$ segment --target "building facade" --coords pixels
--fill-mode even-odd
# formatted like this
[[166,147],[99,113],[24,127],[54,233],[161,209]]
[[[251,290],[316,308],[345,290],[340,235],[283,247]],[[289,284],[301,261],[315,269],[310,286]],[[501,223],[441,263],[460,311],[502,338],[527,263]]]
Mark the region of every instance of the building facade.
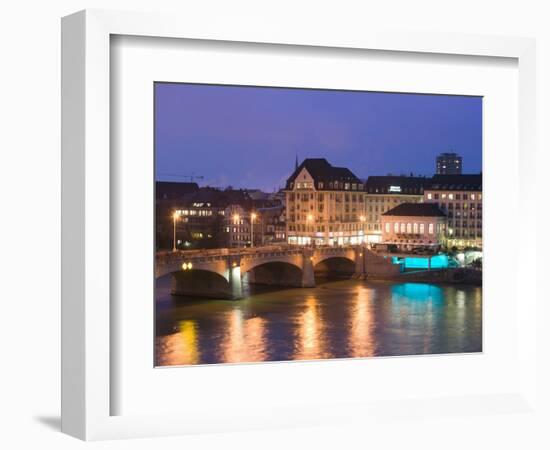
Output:
[[284,215],[284,206],[282,205],[257,209],[258,217],[261,228],[261,245],[273,245],[286,243],[286,227]]
[[451,247],[482,247],[482,228],[483,220],[482,197],[482,174],[474,175],[462,174],[464,175],[436,175],[431,179],[431,184],[424,192],[424,202],[436,204],[445,214],[447,219],[446,238],[446,246]]
[[458,175],[462,174],[462,157],[456,153],[442,153],[436,157],[436,174]]
[[444,212],[440,210],[436,204],[420,203],[403,203],[382,214],[381,225],[382,223],[382,243],[396,245],[400,251],[409,251],[419,247],[428,247],[435,250],[439,248],[443,243],[445,239],[446,219]]
[[285,198],[286,235],[288,244],[309,245],[341,245],[358,244],[365,241],[365,200],[364,183],[347,168],[334,167],[325,159],[305,159],[295,170],[286,183]]
[[402,176],[370,176],[367,180],[365,186],[365,218],[366,242],[371,243],[377,243],[382,242],[382,227],[381,220],[382,214],[403,203],[415,203],[422,202],[424,197],[424,189],[426,185],[429,185],[430,179],[424,177]]

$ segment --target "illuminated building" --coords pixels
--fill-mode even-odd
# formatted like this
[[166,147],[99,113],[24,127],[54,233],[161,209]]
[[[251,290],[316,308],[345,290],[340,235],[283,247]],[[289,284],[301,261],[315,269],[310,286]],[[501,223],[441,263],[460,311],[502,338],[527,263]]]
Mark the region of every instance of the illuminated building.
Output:
[[482,174],[465,175],[435,175],[431,180],[431,185],[424,190],[424,202],[436,204],[447,215],[446,246],[451,247],[465,247],[469,246],[482,247]]
[[363,182],[352,173],[349,169],[331,166],[325,158],[304,159],[287,180],[285,189],[286,199],[286,231],[288,243],[303,245],[313,244],[320,245],[340,245],[364,243],[365,212],[365,195]]
[[436,204],[426,203],[403,203],[383,213],[381,217],[382,229],[382,242],[385,244],[393,244],[403,251],[407,251],[419,247],[439,248],[445,237],[446,219],[445,214],[440,210]]
[[423,195],[425,186],[430,184],[430,179],[424,177],[402,176],[371,176],[367,179],[365,187],[366,197],[365,213],[366,225],[366,241],[372,243],[382,242],[382,236],[381,215],[398,205],[404,203],[413,203],[422,202],[424,197]]
[[458,175],[462,174],[462,157],[455,153],[442,153],[436,157],[436,174]]

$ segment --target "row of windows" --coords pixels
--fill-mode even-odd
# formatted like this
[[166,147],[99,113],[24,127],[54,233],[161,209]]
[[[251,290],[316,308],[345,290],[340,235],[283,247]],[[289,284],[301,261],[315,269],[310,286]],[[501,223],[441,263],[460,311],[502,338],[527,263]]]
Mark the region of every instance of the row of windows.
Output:
[[462,200],[468,200],[468,199],[473,201],[478,200],[482,200],[482,193],[475,194],[473,193],[469,194],[463,193],[462,194],[458,193],[427,193],[427,197],[429,200],[436,199]]
[[461,221],[449,221],[448,224],[450,227],[461,228],[482,228],[482,222],[476,222],[478,223],[473,222]]
[[289,231],[308,232],[323,232],[327,231],[331,232],[348,231],[361,231],[363,228],[361,224],[351,223],[344,224],[330,225],[327,226],[323,225],[316,225],[316,226],[304,224],[289,224],[288,227]]
[[391,203],[397,203],[408,202],[415,203],[421,200],[419,197],[415,197],[409,198],[401,196],[381,197],[376,196],[372,197],[367,195],[366,200],[369,203],[386,203],[384,202]]
[[[393,232],[397,234],[425,234],[425,223],[401,223],[395,222],[393,225]],[[428,234],[434,234],[434,224],[429,222],[428,227]],[[385,232],[390,233],[391,229],[391,225],[388,221],[385,225]],[[437,224],[437,232],[440,232],[440,228],[441,224]]]
[[[355,191],[359,190],[363,190],[363,185],[359,183],[353,183],[345,182],[335,181],[326,183],[326,188],[331,189],[336,189],[351,190]],[[313,189],[315,185],[311,182],[296,182],[296,189]],[[325,189],[325,182],[318,182],[318,189],[320,190]],[[290,184],[290,189],[294,189],[294,184],[292,181]]]
[[438,206],[444,210],[447,209],[476,209],[481,210],[482,208],[482,203],[460,203],[456,202],[458,203],[437,203]]
[[[307,193],[299,194],[289,193],[288,198],[289,203],[296,201],[300,201],[307,202],[312,201],[316,198],[318,202],[323,202],[325,198],[325,193],[317,193],[316,195],[312,193]],[[363,196],[360,194],[336,194],[330,193],[332,194],[326,194],[330,200],[334,200],[337,202],[342,202],[342,200],[345,202],[359,202],[363,201]]]

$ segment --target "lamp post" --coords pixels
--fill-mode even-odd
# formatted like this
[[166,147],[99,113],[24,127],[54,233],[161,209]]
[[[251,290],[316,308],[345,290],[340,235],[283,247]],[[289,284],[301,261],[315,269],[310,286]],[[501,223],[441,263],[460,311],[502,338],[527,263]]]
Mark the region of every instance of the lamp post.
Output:
[[179,215],[177,211],[174,211],[173,216],[173,247],[172,251],[175,252],[176,252],[177,248],[176,247],[176,225]]
[[[233,217],[233,224],[238,226],[237,227],[236,229],[238,234],[239,230],[239,222],[240,218],[239,214],[233,214],[232,219]],[[234,234],[233,232],[233,236],[234,238]],[[233,240],[232,238],[231,240]],[[238,244],[237,246],[239,246]],[[231,245],[232,247],[232,244]]]
[[251,247],[254,247],[254,237],[253,230],[254,220],[255,220],[257,216],[255,213],[251,213]]
[[362,237],[363,243],[366,243],[365,228],[366,217],[363,215],[361,215],[360,218],[361,225]]
[[[307,225],[308,223],[307,230],[308,235],[310,231],[310,225],[313,220],[313,216],[312,214],[308,214],[306,220],[307,218]],[[312,245],[312,240],[310,236],[310,245]]]

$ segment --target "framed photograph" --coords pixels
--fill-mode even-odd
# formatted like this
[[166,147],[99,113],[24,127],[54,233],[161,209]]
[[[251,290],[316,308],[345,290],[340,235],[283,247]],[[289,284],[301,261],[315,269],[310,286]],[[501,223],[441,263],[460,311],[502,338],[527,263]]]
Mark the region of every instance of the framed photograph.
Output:
[[[388,420],[425,411],[427,401],[442,415],[493,414],[503,407],[520,414],[534,407],[536,366],[536,289],[522,260],[535,262],[535,248],[510,241],[510,230],[536,226],[529,172],[534,164],[534,41],[521,38],[373,31],[357,33],[285,30],[258,23],[235,29],[228,24],[202,24],[166,15],[85,11],[63,18],[63,248],[62,431],[85,440],[365,421],[383,414]],[[396,401],[404,406],[390,413]]]

